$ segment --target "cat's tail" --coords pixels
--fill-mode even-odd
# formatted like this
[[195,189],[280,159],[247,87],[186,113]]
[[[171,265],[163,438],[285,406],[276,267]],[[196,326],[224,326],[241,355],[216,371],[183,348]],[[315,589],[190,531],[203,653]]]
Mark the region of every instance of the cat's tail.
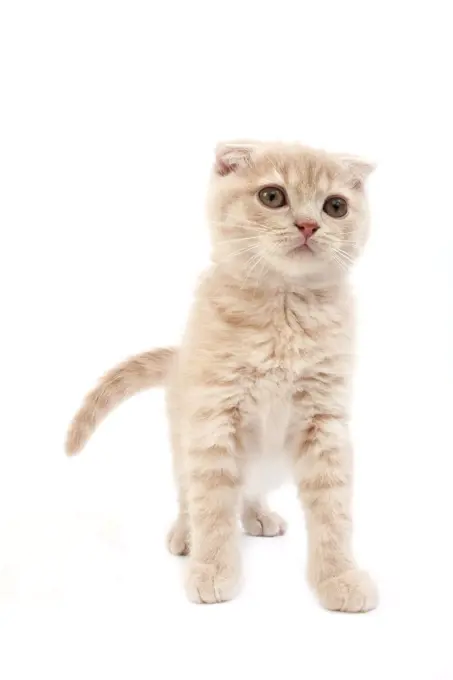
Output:
[[177,352],[176,348],[163,348],[149,351],[132,357],[111,370],[103,376],[96,387],[87,395],[80,409],[76,414],[70,425],[66,442],[66,453],[71,456],[79,452],[97,427],[113,408],[130,397],[142,390],[164,384]]

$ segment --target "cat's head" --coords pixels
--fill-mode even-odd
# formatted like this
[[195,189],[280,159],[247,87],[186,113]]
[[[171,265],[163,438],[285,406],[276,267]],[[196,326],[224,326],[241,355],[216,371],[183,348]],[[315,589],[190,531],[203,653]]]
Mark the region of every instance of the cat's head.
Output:
[[310,276],[330,278],[348,270],[364,246],[368,231],[368,215],[364,184],[373,167],[360,159],[318,151],[298,144],[249,142],[221,143],[217,148],[209,204],[215,259],[227,267],[241,268],[245,276],[265,276],[273,271],[292,279]]

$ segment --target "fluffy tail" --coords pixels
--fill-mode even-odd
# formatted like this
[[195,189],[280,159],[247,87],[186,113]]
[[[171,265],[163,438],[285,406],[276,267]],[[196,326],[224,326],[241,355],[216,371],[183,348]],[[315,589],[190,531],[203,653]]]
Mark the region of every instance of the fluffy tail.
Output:
[[75,416],[69,428],[66,443],[66,451],[68,455],[73,455],[79,452],[97,427],[113,408],[143,389],[163,385],[176,354],[176,348],[165,348],[150,351],[135,356],[109,371],[100,381],[97,387],[87,395],[82,406]]

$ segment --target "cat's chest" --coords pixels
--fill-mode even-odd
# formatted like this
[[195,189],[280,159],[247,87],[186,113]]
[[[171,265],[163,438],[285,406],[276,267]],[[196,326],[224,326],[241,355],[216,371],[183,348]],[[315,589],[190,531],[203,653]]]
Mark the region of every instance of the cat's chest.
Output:
[[269,309],[266,326],[256,335],[255,351],[250,356],[257,370],[263,377],[273,375],[277,380],[286,376],[286,380],[296,380],[301,377],[307,368],[320,360],[326,351],[331,338],[338,331],[338,323],[334,308],[327,305],[316,305],[310,304],[296,296],[287,296],[276,300],[275,304]]
[[286,437],[293,414],[292,399],[292,386],[285,375],[276,373],[270,373],[257,382],[251,396],[251,401],[248,405],[249,409],[244,419],[244,428],[242,437],[244,461],[244,484],[247,494],[251,497],[258,497],[279,486],[288,478],[289,470],[289,461],[286,449]]
[[253,364],[254,379],[248,397],[243,403],[244,427],[244,451],[245,457],[244,480],[248,495],[257,496],[277,487],[287,479],[291,469],[290,454],[295,415],[294,404],[294,395],[303,385],[304,375],[312,370],[329,352],[329,344],[333,337],[340,337],[341,326],[333,310],[316,308],[299,304],[297,300],[286,299],[285,304],[275,308],[266,327],[255,337],[256,343],[254,351],[248,350],[248,358]]

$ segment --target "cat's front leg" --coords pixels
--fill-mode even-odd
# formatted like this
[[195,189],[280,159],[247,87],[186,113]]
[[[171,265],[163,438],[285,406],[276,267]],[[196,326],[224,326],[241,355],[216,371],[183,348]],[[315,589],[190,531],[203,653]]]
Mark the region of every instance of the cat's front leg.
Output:
[[[205,401],[195,409],[190,419],[190,434],[184,454],[186,475],[188,513],[190,528],[190,552],[186,588],[189,599],[199,603],[215,603],[232,599],[238,590],[240,574],[238,511],[240,496],[240,480],[236,454],[236,439],[235,435],[238,410],[228,399],[220,404],[214,397]],[[210,395],[207,389],[205,396]]]
[[338,403],[325,399],[318,401],[310,398],[310,394],[306,392],[304,396],[305,406],[310,414],[304,428],[296,454],[295,473],[299,495],[305,510],[308,535],[308,578],[322,605],[328,609],[352,612],[368,611],[376,607],[378,602],[377,590],[367,573],[357,568],[352,551],[351,485],[351,447],[346,416],[338,408]]

